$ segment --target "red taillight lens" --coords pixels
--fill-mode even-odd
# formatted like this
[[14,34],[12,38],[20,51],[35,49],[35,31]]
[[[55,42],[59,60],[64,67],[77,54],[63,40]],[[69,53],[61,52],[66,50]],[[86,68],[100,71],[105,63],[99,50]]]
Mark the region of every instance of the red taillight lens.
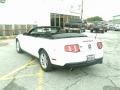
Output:
[[103,45],[102,42],[97,42],[97,45],[98,49],[102,49]]
[[71,45],[65,45],[64,50],[67,52],[80,52],[80,46],[77,44],[73,44]]

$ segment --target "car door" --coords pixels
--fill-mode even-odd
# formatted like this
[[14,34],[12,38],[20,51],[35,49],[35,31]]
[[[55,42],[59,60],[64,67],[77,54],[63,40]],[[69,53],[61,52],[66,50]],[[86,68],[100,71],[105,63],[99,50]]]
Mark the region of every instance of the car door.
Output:
[[34,37],[35,39],[34,34],[31,33],[34,32],[35,34],[36,30],[34,29],[33,29],[31,30],[27,33],[23,34],[22,39],[20,39],[21,41],[21,45],[23,50],[31,54],[32,53],[31,50],[32,52],[31,48],[34,44]]
[[44,39],[42,35],[43,31],[42,28],[34,28],[34,29],[30,31],[27,35],[24,35],[24,45],[25,51],[37,57],[38,57],[38,50],[42,47],[44,46],[42,46],[44,42],[43,38]]

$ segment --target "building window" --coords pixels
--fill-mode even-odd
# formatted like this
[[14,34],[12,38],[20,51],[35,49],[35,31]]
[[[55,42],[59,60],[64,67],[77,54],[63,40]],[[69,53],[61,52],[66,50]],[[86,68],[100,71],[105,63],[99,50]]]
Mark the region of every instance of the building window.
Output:
[[63,27],[63,15],[60,15],[60,27],[64,28]]
[[51,17],[51,26],[55,26],[55,20],[53,12],[50,17]]
[[52,13],[51,12],[50,17],[51,26],[58,26],[62,28],[64,27],[65,23],[68,23],[72,18],[72,20],[75,19],[80,19],[79,16],[66,15],[62,14]]
[[57,14],[56,15],[56,26],[60,26],[60,17],[59,16],[61,15]]

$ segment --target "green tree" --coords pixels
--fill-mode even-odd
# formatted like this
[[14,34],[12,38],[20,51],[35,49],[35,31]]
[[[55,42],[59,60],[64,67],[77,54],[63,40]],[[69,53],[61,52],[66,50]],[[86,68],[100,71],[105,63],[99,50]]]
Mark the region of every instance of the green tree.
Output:
[[103,21],[102,17],[96,16],[92,17],[90,17],[85,20],[89,22],[99,21]]

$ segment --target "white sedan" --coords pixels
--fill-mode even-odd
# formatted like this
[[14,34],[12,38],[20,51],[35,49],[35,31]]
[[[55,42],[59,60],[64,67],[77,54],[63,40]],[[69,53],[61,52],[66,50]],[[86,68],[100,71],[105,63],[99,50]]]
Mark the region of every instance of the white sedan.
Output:
[[56,27],[44,26],[40,26],[42,27],[36,27],[32,29],[27,33],[22,34],[17,36],[16,39],[16,49],[18,53],[22,53],[23,51],[27,52],[36,57],[39,58],[40,65],[43,70],[45,71],[49,71],[53,69],[54,65],[61,66],[85,66],[92,65],[100,63],[102,63],[103,59],[103,46],[101,41],[94,38],[91,38],[85,35],[78,33],[71,33],[61,32],[60,28]]

